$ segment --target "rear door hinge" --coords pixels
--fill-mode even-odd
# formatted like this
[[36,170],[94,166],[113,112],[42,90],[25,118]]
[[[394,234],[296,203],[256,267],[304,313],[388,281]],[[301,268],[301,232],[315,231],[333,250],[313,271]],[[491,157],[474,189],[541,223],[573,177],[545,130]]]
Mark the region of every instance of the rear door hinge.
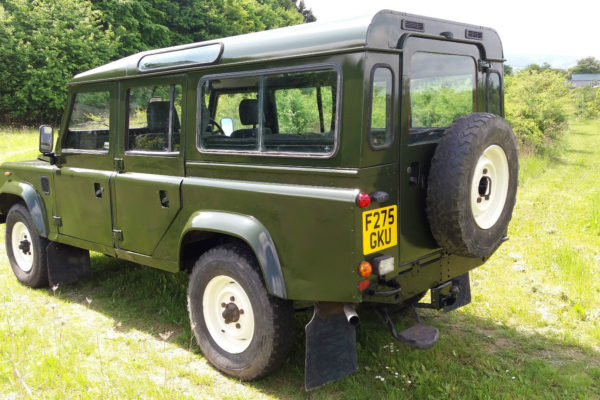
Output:
[[480,71],[485,72],[492,68],[492,64],[490,62],[486,61],[480,59],[479,61],[478,59],[478,68]]
[[62,218],[58,216],[52,216],[52,217],[51,221],[52,225],[59,227],[62,226]]
[[116,241],[123,241],[123,234],[122,230],[119,230],[115,229],[111,232],[113,232],[113,239]]

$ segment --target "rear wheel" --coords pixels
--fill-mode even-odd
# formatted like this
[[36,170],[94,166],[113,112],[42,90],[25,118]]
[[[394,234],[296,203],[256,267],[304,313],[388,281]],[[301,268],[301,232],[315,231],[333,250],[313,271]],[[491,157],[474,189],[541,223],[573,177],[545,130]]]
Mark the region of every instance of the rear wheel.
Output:
[[6,246],[8,258],[14,274],[21,283],[34,288],[48,286],[48,275],[46,255],[47,239],[39,236],[36,231],[30,214],[27,208],[23,204],[19,203],[13,206],[9,211],[6,222]]
[[259,268],[253,255],[244,246],[228,244],[216,247],[203,254],[197,261],[190,277],[188,292],[188,307],[192,326],[197,342],[208,361],[221,371],[243,380],[257,379],[269,373],[281,363],[289,353],[293,331],[293,308],[291,302],[271,296],[266,291]]

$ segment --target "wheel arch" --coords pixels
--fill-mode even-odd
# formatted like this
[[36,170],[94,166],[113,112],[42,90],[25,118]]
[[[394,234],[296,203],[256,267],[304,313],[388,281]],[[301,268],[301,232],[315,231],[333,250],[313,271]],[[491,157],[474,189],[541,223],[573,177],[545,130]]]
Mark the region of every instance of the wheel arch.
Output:
[[183,230],[179,243],[180,254],[183,256],[186,250],[190,251],[190,244],[203,243],[195,251],[202,252],[227,239],[235,239],[244,242],[255,255],[261,269],[267,290],[272,295],[285,299],[287,295],[285,283],[279,258],[272,238],[265,226],[253,217],[245,215],[218,211],[199,211],[191,215]]
[[47,215],[43,200],[32,185],[24,182],[6,182],[0,189],[0,212],[6,216],[10,208],[15,204],[19,202],[24,202],[30,213],[36,229],[39,235],[43,237],[48,237],[48,226]]

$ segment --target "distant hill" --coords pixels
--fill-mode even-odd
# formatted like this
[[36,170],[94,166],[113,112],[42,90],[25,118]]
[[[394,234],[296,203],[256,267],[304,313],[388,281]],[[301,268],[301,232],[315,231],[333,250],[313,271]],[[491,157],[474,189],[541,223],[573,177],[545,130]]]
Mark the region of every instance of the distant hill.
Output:
[[524,55],[506,54],[507,64],[518,70],[532,64],[536,64],[541,65],[546,62],[554,68],[566,69],[577,64],[577,60],[583,57],[554,55]]

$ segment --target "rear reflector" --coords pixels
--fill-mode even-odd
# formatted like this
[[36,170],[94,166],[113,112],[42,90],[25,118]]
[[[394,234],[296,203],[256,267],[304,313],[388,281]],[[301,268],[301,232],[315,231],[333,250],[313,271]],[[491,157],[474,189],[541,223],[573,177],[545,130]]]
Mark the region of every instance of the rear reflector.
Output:
[[367,279],[366,279],[358,282],[358,287],[360,291],[363,291],[369,287],[370,283],[371,282]]

